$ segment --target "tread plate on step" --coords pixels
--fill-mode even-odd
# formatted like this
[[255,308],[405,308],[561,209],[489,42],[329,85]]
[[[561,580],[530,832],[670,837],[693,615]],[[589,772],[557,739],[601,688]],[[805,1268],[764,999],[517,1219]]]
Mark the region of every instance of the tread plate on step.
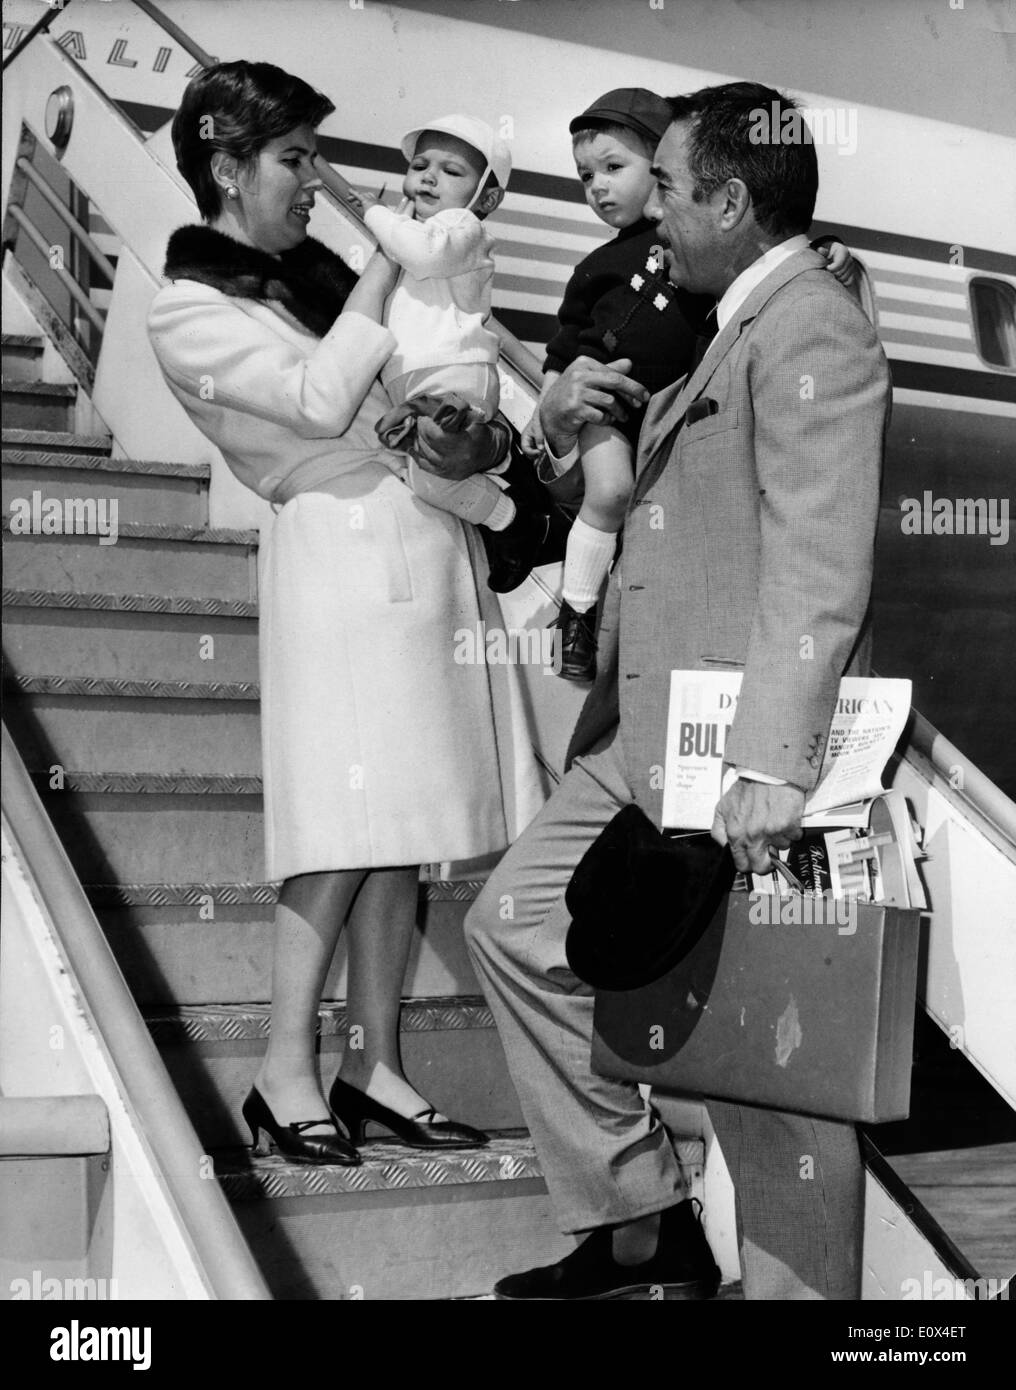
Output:
[[485,886],[485,880],[464,880],[439,880],[424,884],[428,901],[473,901]]
[[135,680],[102,677],[70,676],[63,677],[38,675],[30,676],[5,674],[3,684],[27,694],[62,696],[119,697],[124,698],[258,701],[260,697],[259,683],[254,682],[219,682],[207,683],[184,681]]
[[46,395],[71,400],[77,396],[78,388],[74,383],[59,383],[29,380],[5,376],[0,379],[0,391],[12,394]]
[[90,902],[95,907],[151,906],[155,907],[200,906],[209,900],[218,905],[272,905],[278,900],[278,885],[273,883],[206,884],[196,883],[149,883],[133,884],[102,883],[83,885]]
[[4,428],[0,437],[3,446],[11,446],[31,449],[49,447],[55,450],[73,450],[106,455],[111,447],[111,436],[88,436],[62,431],[37,430],[16,428]]
[[149,460],[136,460],[111,457],[107,454],[52,452],[8,448],[5,441],[3,452],[3,463],[7,468],[22,467],[64,469],[158,477],[170,477],[206,481],[211,479],[210,465],[198,465]]
[[[161,1045],[266,1039],[269,1035],[270,1005],[198,1005],[146,1011],[146,1023],[154,1040]],[[477,994],[409,999],[403,1002],[399,1025],[402,1032],[452,1031],[494,1027],[494,1020],[483,998]],[[340,1038],[348,1033],[347,1005],[324,1003],[319,1010],[319,1036]]]
[[[178,541],[193,544],[229,545],[257,547],[260,535],[256,530],[200,527],[171,523],[151,523],[123,522],[117,528],[117,540],[129,539]],[[40,534],[16,532],[16,535],[31,534],[34,540],[49,541],[59,541],[67,538],[89,540],[90,536],[76,533],[56,532],[52,534]],[[2,520],[2,531],[11,534],[11,518],[5,515]]]
[[98,592],[59,591],[4,588],[2,598],[4,607],[28,607],[174,614],[255,618],[258,614],[258,603],[248,600],[227,600],[194,596],[169,596],[145,594],[114,594]]
[[[270,883],[101,883],[83,885],[93,906],[109,907],[150,906],[154,907],[201,906],[210,899],[213,903],[225,905],[273,905],[278,899],[278,884]],[[420,884],[426,901],[473,901],[485,884],[482,880],[452,882],[442,881]]]
[[377,1142],[361,1146],[364,1162],[360,1167],[295,1164],[275,1154],[260,1158],[245,1150],[221,1151],[215,1155],[217,1175],[227,1197],[232,1200],[273,1199],[316,1195],[398,1190],[543,1178],[532,1141],[525,1132],[511,1132],[493,1136],[487,1149],[434,1153],[413,1149],[395,1142]]
[[[86,793],[107,793],[130,794],[142,793],[195,795],[260,795],[262,791],[262,778],[253,775],[171,774],[116,772],[92,772],[64,770],[62,791]],[[32,769],[29,776],[42,783],[42,790],[48,790],[51,773],[49,769]]]

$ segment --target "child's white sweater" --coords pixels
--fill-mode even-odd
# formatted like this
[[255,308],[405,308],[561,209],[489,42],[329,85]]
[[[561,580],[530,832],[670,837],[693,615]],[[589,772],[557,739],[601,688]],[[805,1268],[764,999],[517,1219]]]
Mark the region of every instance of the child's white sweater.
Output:
[[490,314],[490,297],[494,268],[492,240],[479,219],[468,209],[446,209],[421,222],[379,205],[368,207],[364,219],[385,252],[404,269],[386,307],[384,322],[396,338],[397,346],[381,372],[385,382],[411,371],[453,364],[498,361],[499,341],[485,326]]

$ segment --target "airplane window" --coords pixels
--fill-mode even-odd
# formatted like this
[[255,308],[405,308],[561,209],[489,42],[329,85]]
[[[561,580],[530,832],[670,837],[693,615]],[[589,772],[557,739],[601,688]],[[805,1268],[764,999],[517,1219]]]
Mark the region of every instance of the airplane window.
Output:
[[982,359],[990,365],[1016,370],[1016,289],[1006,281],[998,279],[977,278],[970,282],[971,301],[977,346]]

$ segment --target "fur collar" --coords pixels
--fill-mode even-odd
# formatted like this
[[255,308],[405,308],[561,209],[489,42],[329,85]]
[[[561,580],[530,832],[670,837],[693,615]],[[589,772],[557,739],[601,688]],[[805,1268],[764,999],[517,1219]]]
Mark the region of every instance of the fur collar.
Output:
[[309,235],[300,245],[275,257],[240,242],[206,225],[187,225],[176,230],[169,239],[164,275],[169,279],[190,279],[212,286],[224,294],[261,301],[276,301],[318,338],[328,333],[358,278],[337,255]]

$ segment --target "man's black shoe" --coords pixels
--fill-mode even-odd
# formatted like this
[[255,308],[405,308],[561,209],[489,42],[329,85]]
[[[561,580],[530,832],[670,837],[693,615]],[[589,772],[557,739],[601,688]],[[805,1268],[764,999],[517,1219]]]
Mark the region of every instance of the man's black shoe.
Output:
[[599,1228],[571,1253],[556,1264],[537,1268],[501,1279],[492,1292],[498,1300],[700,1300],[715,1297],[721,1277],[690,1199],[684,1201],[662,1212],[656,1253],[648,1260],[630,1267],[616,1262],[612,1252],[612,1227]]
[[489,564],[488,588],[497,593],[507,593],[519,587],[532,570],[547,538],[549,527],[549,518],[546,513],[534,513],[517,504],[516,516],[506,528],[495,532],[484,525],[479,528]]
[[562,599],[560,610],[554,626],[560,633],[561,655],[561,668],[559,673],[563,678],[574,681],[591,681],[595,679],[596,671],[595,605],[585,612],[578,612]]

